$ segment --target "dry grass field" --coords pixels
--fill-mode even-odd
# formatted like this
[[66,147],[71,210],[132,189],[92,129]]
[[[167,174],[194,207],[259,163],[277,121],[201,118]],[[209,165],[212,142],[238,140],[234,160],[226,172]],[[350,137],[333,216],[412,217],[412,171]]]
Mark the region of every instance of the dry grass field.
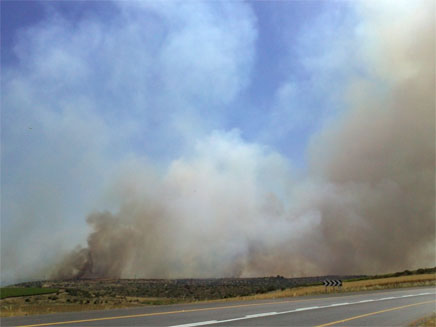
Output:
[[88,311],[93,310],[103,310],[148,305],[157,305],[179,303],[185,301],[169,298],[128,297],[120,296],[101,296],[90,298],[85,298],[70,294],[64,290],[60,290],[54,295],[41,295],[35,296],[13,297],[0,300],[0,317],[24,316],[38,314],[46,314],[58,312]]
[[[227,301],[278,298],[333,293],[337,293],[407,287],[436,285],[436,273],[428,273],[393,277],[343,281],[343,287],[330,287],[326,289],[323,285],[281,287],[278,283],[275,291],[266,291],[277,282],[290,283],[291,279],[286,280],[282,277],[259,279],[225,279],[220,285],[217,281],[195,280],[178,281],[164,280],[157,281],[137,280],[112,280],[48,282],[43,283],[40,287],[49,287],[59,289],[55,294],[42,294],[30,296],[13,297],[0,300],[0,317],[18,316],[59,312],[84,311],[119,308],[136,306],[194,302]],[[182,283],[176,290],[184,289],[185,293],[177,296],[165,291],[161,296],[149,296],[146,292],[157,292],[155,288],[165,290],[169,288],[169,283]],[[209,297],[210,294],[214,295],[217,293],[222,294],[221,298]],[[263,293],[258,292],[259,286],[261,282]],[[139,296],[128,295],[129,293],[143,294]],[[199,297],[193,297],[192,294],[199,294]],[[237,294],[230,297],[229,294]]]
[[342,287],[330,287],[318,286],[300,287],[277,291],[246,297],[244,298],[257,299],[266,299],[288,297],[312,295],[330,293],[337,293],[376,290],[398,288],[422,286],[436,286],[436,274],[430,274],[414,275],[384,278],[350,281],[345,281]]
[[418,320],[409,325],[411,327],[435,327],[436,325],[436,313],[433,313],[432,315]]

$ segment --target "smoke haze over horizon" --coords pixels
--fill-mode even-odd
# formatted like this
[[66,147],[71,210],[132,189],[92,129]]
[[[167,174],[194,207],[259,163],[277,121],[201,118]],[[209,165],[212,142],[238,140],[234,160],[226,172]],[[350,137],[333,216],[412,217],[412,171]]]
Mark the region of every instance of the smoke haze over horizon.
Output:
[[46,16],[18,32],[9,54],[2,46],[2,98],[2,154],[1,283],[38,278],[157,278],[240,277],[275,275],[294,276],[380,273],[436,265],[435,238],[435,42],[434,1],[342,2],[319,3],[320,13],[315,15],[314,3],[188,2],[111,2],[89,5],[43,3]]

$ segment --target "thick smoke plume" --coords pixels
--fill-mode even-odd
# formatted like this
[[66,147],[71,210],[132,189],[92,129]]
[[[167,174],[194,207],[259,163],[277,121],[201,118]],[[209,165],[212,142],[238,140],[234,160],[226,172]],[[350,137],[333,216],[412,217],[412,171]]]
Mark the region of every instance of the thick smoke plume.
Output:
[[[366,37],[372,42],[362,43],[360,48],[368,63],[371,77],[353,77],[346,92],[349,109],[313,138],[308,154],[309,168],[306,176],[295,175],[285,158],[265,147],[244,142],[237,132],[224,133],[218,132],[198,142],[195,153],[183,156],[171,164],[167,172],[162,173],[138,159],[126,164],[111,192],[112,198],[121,203],[119,211],[94,212],[86,218],[92,229],[87,246],[73,251],[59,265],[52,278],[157,277],[206,277],[281,274],[286,275],[372,273],[430,265],[435,263],[435,83],[434,2],[428,1],[401,18],[388,19],[369,6],[364,8]],[[388,8],[387,13],[403,15]]]
[[[16,48],[22,66],[5,70],[2,77],[4,121],[2,128],[2,216],[2,257],[3,265],[11,278],[18,274],[24,279],[32,275],[33,264],[46,263],[59,254],[53,248],[69,235],[65,230],[76,228],[75,214],[93,206],[96,195],[115,170],[118,174],[107,189],[107,211],[94,211],[86,218],[91,230],[85,246],[80,246],[62,258],[52,273],[52,278],[159,277],[201,277],[375,273],[435,265],[435,50],[434,1],[393,2],[365,1],[359,12],[363,20],[356,30],[356,38],[339,44],[355,48],[356,62],[364,63],[359,75],[351,76],[343,93],[347,108],[313,137],[307,153],[308,165],[304,173],[297,172],[286,157],[259,142],[247,142],[238,131],[221,131],[222,122],[206,122],[205,116],[232,102],[249,82],[256,37],[254,15],[247,4],[198,3],[193,11],[190,3],[181,9],[165,2],[115,2],[117,18],[103,23],[91,15],[78,24],[69,24],[57,16],[21,35],[22,40]],[[125,158],[131,138],[139,143],[144,129],[148,158]],[[149,158],[180,140],[167,156],[178,158],[167,165]],[[144,20],[139,7],[146,7],[151,13]],[[34,250],[27,238],[42,246]],[[49,249],[47,256],[41,255],[40,249]],[[190,148],[193,139],[197,140],[194,151]]]

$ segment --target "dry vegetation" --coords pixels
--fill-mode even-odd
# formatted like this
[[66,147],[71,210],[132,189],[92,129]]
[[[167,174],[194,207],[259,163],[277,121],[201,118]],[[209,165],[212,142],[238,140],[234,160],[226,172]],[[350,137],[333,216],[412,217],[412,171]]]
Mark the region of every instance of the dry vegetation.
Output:
[[332,287],[326,288],[323,286],[314,286],[293,288],[280,291],[268,292],[270,293],[249,297],[253,299],[264,299],[288,297],[311,295],[330,293],[335,293],[350,292],[400,288],[422,286],[436,286],[436,274],[432,274],[414,275],[397,277],[393,277],[373,279],[353,281],[344,282],[342,287]]
[[436,313],[433,313],[432,315],[418,320],[409,325],[411,327],[435,327],[436,325]]
[[[0,315],[4,317],[58,312],[107,309],[145,305],[168,304],[186,302],[215,300],[220,301],[264,299],[322,294],[326,293],[326,288],[318,284],[325,279],[335,279],[339,276],[300,278],[285,278],[281,276],[275,277],[255,278],[194,279],[174,280],[165,280],[159,279],[87,280],[31,282],[16,285],[16,287],[38,287],[58,289],[57,293],[9,298],[0,300]],[[432,268],[415,275],[408,271],[389,275],[394,277],[363,279],[368,277],[357,276],[341,277],[344,283],[342,288],[327,287],[327,292],[348,292],[403,287],[436,285],[436,269]]]
[[143,297],[129,297],[105,294],[89,296],[83,293],[64,289],[59,289],[56,294],[45,295],[14,297],[0,300],[0,317],[7,317],[60,312],[83,311],[122,308],[134,306],[156,304],[169,304],[179,302],[174,299]]

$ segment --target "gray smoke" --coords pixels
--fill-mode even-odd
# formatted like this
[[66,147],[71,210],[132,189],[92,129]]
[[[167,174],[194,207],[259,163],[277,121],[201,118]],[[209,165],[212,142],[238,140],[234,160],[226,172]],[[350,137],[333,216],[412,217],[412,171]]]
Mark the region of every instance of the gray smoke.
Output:
[[[106,194],[110,210],[92,212],[86,219],[91,229],[86,246],[78,247],[59,261],[52,274],[52,278],[158,277],[163,278],[283,275],[290,276],[329,274],[375,273],[435,265],[435,50],[434,1],[419,1],[415,3],[405,2],[405,7],[371,2],[364,3],[360,11],[364,18],[356,50],[366,64],[366,74],[351,77],[344,95],[348,109],[326,125],[321,132],[313,137],[307,153],[309,170],[304,174],[296,173],[286,158],[268,147],[244,141],[237,131],[216,131],[205,137],[199,137],[194,151],[182,154],[163,171],[140,158],[132,158],[122,163]],[[243,61],[239,60],[230,66],[236,71]],[[235,94],[243,82],[234,81]],[[222,90],[229,84],[226,78],[222,80]],[[196,95],[197,89],[187,87],[188,91]],[[236,47],[240,43],[238,39],[230,44]],[[176,80],[175,84],[190,85]]]
[[424,8],[432,2],[424,2],[403,20],[384,21],[369,7],[364,8],[367,22],[377,33],[367,35],[378,40],[378,50],[365,49],[376,79],[372,80],[356,77],[351,80],[347,92],[348,110],[314,137],[309,152],[309,171],[305,177],[293,174],[286,159],[267,148],[244,142],[237,133],[216,133],[198,142],[195,153],[174,161],[167,172],[161,175],[137,161],[125,169],[114,186],[112,196],[122,203],[117,213],[95,212],[87,218],[93,229],[86,248],[79,248],[66,257],[53,277],[60,278],[101,277],[191,277],[246,276],[277,274],[285,275],[375,273],[435,264],[435,52],[433,11]]

